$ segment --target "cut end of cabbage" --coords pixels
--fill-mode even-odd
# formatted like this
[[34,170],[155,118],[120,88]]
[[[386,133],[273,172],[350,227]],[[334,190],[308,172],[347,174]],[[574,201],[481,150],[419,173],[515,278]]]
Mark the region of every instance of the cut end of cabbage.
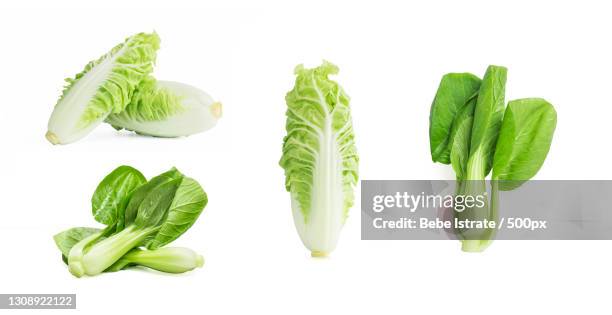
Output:
[[210,110],[212,114],[215,118],[221,118],[222,116],[222,103],[218,102],[214,102],[210,107]]
[[53,132],[49,131],[48,131],[45,136],[48,141],[52,144],[55,145],[60,144],[60,141],[58,137]]
[[85,273],[83,266],[81,262],[71,262],[73,263],[69,263],[69,272],[76,277],[81,278]]
[[204,263],[204,259],[202,255],[197,255],[196,260],[196,267],[199,268],[203,267]]
[[461,248],[463,252],[468,252],[477,253],[482,252],[491,244],[491,240],[462,240],[462,248]]
[[323,251],[312,251],[311,253],[311,257],[316,258],[326,258],[328,257],[328,253]]

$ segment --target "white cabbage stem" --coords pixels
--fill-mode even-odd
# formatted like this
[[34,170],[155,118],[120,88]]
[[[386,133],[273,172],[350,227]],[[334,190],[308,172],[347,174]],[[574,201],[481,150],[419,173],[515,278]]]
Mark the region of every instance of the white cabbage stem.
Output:
[[[136,132],[139,134],[160,137],[176,137],[187,136],[209,130],[215,126],[222,115],[222,104],[213,100],[211,96],[198,88],[182,83],[170,81],[157,81],[157,88],[165,90],[175,95],[179,98],[180,108],[177,112],[161,119],[143,119],[136,117],[132,117],[126,113],[122,113],[109,116],[106,121],[118,129],[124,129]],[[149,104],[154,107],[157,104]]]

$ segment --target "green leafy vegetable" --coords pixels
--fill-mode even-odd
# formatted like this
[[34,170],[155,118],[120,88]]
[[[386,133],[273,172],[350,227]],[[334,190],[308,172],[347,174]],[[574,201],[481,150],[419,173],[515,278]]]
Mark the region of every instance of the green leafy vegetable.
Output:
[[66,79],[67,84],[50,117],[46,137],[52,144],[67,144],[80,139],[85,136],[112,113],[118,113],[124,110],[130,101],[132,95],[142,79],[152,72],[156,56],[156,52],[159,47],[159,37],[155,34],[140,33],[126,39],[123,43],[116,46],[108,53],[96,60],[90,62],[86,65],[84,70],[71,79]]
[[458,179],[463,179],[467,177],[467,164],[469,157],[474,111],[476,105],[477,93],[473,97],[466,101],[466,104],[458,112],[452,126],[450,140],[448,146],[451,164],[455,172]]
[[[150,191],[138,206],[136,215],[133,221],[126,220],[124,229],[98,242],[83,255],[82,261],[84,273],[88,275],[95,275],[103,271],[133,248],[143,246],[154,249],[164,245],[177,238],[192,225],[204,208],[206,195],[196,182],[197,189],[179,191],[179,186],[185,181],[190,182],[186,185],[193,185],[193,180],[187,179],[180,173],[179,178],[168,181],[154,187]],[[180,207],[171,208],[176,197],[186,203],[194,203],[195,207],[188,212],[182,212]]]
[[192,86],[176,82],[166,81],[157,81],[151,77],[143,81],[135,92],[131,102],[123,112],[109,116],[105,121],[118,130],[124,129],[137,132],[138,134],[162,137],[175,137],[186,136],[205,131],[215,126],[221,116],[222,108],[221,103],[215,101],[206,93]]
[[87,64],[84,70],[73,78],[66,80],[67,84],[50,117],[46,137],[52,144],[68,144],[84,137],[103,121],[110,123],[116,130],[126,129],[140,134],[161,137],[180,137],[202,132],[215,126],[222,113],[222,105],[200,89],[183,83],[168,81],[158,81],[151,75],[155,61],[160,40],[157,34],[140,33],[126,39],[102,57]]
[[103,224],[110,225],[116,223],[119,218],[122,217],[129,198],[135,189],[146,183],[146,178],[137,170],[128,166],[120,166],[104,178],[95,191],[92,197],[92,210],[95,220]]
[[500,190],[511,190],[519,186],[523,182],[531,178],[538,172],[547,156],[556,126],[557,115],[553,106],[545,100],[537,98],[528,98],[509,102],[504,118],[496,149],[493,166],[493,180],[499,180]]
[[160,227],[154,238],[150,239],[145,245],[148,249],[157,249],[173,241],[189,229],[193,225],[207,203],[208,199],[206,194],[200,185],[192,178],[184,177],[177,189],[171,204],[167,210],[167,215]]
[[145,185],[142,186],[137,189],[129,200],[129,202],[125,210],[125,213],[122,221],[120,217],[118,224],[118,230],[122,230],[127,222],[127,224],[133,223],[136,218],[140,206],[143,202],[145,198],[151,194],[156,187],[174,180],[180,179],[183,175],[174,168],[153,178]]
[[[432,158],[436,162],[451,164],[456,174],[457,184],[457,194],[468,196],[482,195],[487,192],[485,180],[492,168],[491,199],[482,207],[453,212],[458,219],[480,220],[485,219],[498,221],[498,190],[511,190],[517,188],[525,181],[533,177],[541,167],[548,153],[556,124],[556,112],[551,104],[542,99],[533,98],[510,101],[504,115],[505,101],[506,68],[497,66],[489,66],[481,82],[469,74],[448,74],[443,77],[432,106],[430,118],[430,141]],[[480,230],[473,229],[457,231],[462,240],[462,250],[467,251],[482,251],[490,245],[494,236],[494,230],[488,229]]]
[[[75,228],[63,232],[53,237],[66,259],[71,273],[78,277],[85,275],[93,276],[106,270],[125,256],[124,265],[137,264],[171,272],[178,272],[182,266],[195,266],[190,270],[201,264],[201,259],[195,260],[199,256],[185,250],[168,250],[156,252],[186,232],[198,218],[207,203],[207,195],[196,181],[184,175],[174,168],[154,178],[147,182],[139,171],[127,166],[121,166],[105,177],[96,190],[92,199],[93,214],[95,219],[107,225],[105,229]],[[142,246],[151,251],[140,251],[134,250]],[[155,257],[159,257],[160,261],[155,262]]]
[[474,113],[470,146],[470,157],[468,161],[468,167],[467,180],[480,180],[487,176],[492,166],[492,162],[495,146],[499,132],[503,115],[505,96],[505,88],[507,73],[507,69],[503,67],[493,66],[489,66],[483,78]]
[[342,228],[354,199],[353,189],[358,179],[358,157],[355,144],[348,96],[339,84],[327,77],[332,74],[337,74],[338,68],[329,62],[325,62],[315,69],[307,69],[300,65],[295,68],[296,79],[294,88],[286,96],[287,110],[286,135],[284,139],[283,154],[280,160],[280,165],[285,171],[286,178],[285,185],[291,196],[291,202],[295,225],[303,243],[311,252],[313,256],[324,256],[335,249]]
[[450,148],[449,143],[451,136],[451,127],[455,119],[456,114],[464,107],[468,100],[478,93],[481,82],[479,78],[472,74],[468,73],[450,73],[443,76],[431,107],[430,118],[430,126],[429,130],[432,161],[446,164],[450,164]]

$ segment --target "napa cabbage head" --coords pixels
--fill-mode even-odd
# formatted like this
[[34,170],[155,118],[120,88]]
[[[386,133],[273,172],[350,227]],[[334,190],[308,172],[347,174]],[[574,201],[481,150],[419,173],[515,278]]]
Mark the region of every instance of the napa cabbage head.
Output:
[[105,121],[118,130],[125,129],[139,134],[160,137],[175,137],[186,136],[205,131],[215,126],[222,113],[222,106],[220,102],[215,102],[212,97],[203,91],[193,86],[178,82],[157,80],[150,76],[142,81],[135,91],[131,101],[122,112],[110,114]]
[[294,88],[286,94],[287,111],[286,132],[280,164],[285,171],[286,178],[285,185],[291,197],[292,210],[295,224],[302,241],[314,256],[324,256],[335,249],[341,229],[354,202],[353,190],[358,180],[358,155],[355,145],[354,134],[349,103],[349,97],[338,83],[327,77],[338,73],[338,68],[329,62],[325,62],[320,66],[309,70],[300,65],[295,68],[296,79]]
[[67,84],[54,108],[48,123],[48,130],[46,137],[52,144],[67,144],[81,139],[102,122],[111,114],[122,112],[130,102],[133,94],[140,82],[152,72],[160,40],[156,33],[139,33],[128,38],[101,57],[88,63],[83,70],[73,78],[66,79]]

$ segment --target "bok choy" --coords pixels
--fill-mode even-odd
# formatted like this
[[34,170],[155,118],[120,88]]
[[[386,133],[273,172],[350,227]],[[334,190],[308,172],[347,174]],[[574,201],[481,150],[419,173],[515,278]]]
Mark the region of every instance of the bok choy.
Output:
[[[444,164],[451,164],[457,178],[457,194],[468,195],[479,195],[487,192],[485,179],[492,172],[490,202],[486,203],[485,207],[453,212],[458,219],[485,219],[498,222],[499,191],[515,189],[535,175],[544,163],[550,148],[556,124],[556,112],[553,106],[543,99],[531,98],[511,101],[505,107],[505,90],[507,69],[499,66],[489,66],[482,80],[469,73],[451,73],[443,77],[431,107],[429,134],[432,160]],[[483,230],[464,230],[456,231],[462,240],[462,250],[470,252],[484,251],[491,243],[495,233],[494,228]]]
[[104,229],[84,228],[73,228],[58,234],[54,238],[72,274],[78,277],[85,275],[93,276],[106,271],[116,271],[135,264],[169,272],[184,272],[202,265],[203,259],[191,250],[180,248],[169,248],[163,247],[179,237],[191,227],[207,204],[207,195],[196,181],[184,175],[174,168],[148,181],[136,169],[126,166],[121,166],[106,176],[96,189],[92,198],[92,213],[97,222],[107,225]]

